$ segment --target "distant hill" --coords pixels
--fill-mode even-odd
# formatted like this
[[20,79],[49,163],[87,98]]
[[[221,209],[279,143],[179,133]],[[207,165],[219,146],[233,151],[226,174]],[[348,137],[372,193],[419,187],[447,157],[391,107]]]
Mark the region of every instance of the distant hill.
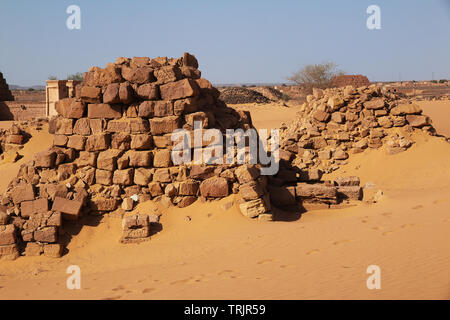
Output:
[[26,87],[17,85],[9,85],[10,90],[27,90],[31,88],[35,90],[45,90],[45,86],[40,85],[30,86]]

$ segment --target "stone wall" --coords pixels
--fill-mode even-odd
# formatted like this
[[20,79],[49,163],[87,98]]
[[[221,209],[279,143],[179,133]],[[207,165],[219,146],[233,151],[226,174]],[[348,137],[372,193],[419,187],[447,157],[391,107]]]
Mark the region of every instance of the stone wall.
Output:
[[333,87],[339,87],[352,86],[356,88],[359,87],[366,86],[370,85],[370,82],[366,76],[360,75],[339,75],[341,76],[337,76],[332,79],[332,83]]

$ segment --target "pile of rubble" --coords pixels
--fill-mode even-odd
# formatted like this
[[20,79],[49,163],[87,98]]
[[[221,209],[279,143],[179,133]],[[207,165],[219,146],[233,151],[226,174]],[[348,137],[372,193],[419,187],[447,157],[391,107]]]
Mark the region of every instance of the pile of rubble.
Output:
[[0,160],[7,160],[11,162],[15,162],[19,157],[18,152],[21,148],[22,149],[24,144],[28,138],[29,135],[24,131],[17,125],[13,124],[8,130],[0,130]]
[[[173,149],[172,132],[181,128],[194,133],[194,121],[202,121],[203,129],[215,128],[224,135],[226,129],[248,129],[253,127],[248,113],[229,108],[219,98],[219,92],[199,72],[197,58],[185,52],[182,58],[121,58],[103,68],[93,67],[84,76],[84,81],[76,89],[76,97],[63,99],[55,106],[59,115],[49,120],[49,130],[53,135],[53,147],[36,154],[34,160],[22,165],[17,176],[0,199],[2,216],[0,234],[0,257],[12,257],[20,254],[58,256],[63,252],[64,225],[71,221],[77,221],[85,215],[102,214],[117,211],[122,214],[132,211],[137,204],[149,200],[160,201],[165,204],[186,207],[200,198],[204,200],[220,199],[234,193],[243,215],[262,220],[273,220],[268,186],[270,179],[280,179],[283,174],[273,178],[261,175],[260,165],[238,164],[205,165],[189,163],[177,166],[172,163],[172,154],[180,152]],[[121,241],[125,243],[146,238],[151,234],[151,219],[141,215],[125,216],[123,223],[123,237]],[[311,184],[296,187],[296,201],[313,201],[337,204],[336,192],[324,195],[311,189]],[[281,187],[273,192],[283,194],[286,190]]]
[[258,91],[247,88],[241,87],[228,87],[220,89],[220,94],[221,100],[228,104],[236,104],[257,103],[269,103],[271,100],[267,97]]
[[383,91],[379,86],[373,85],[356,88],[349,86],[337,89],[314,89],[312,95],[307,96],[307,102],[303,104],[297,119],[288,126],[282,128],[280,145],[283,150],[283,158],[297,168],[303,169],[314,168],[327,173],[338,169],[340,165],[345,163],[350,154],[363,152],[367,149],[377,149],[385,146],[387,154],[394,154],[407,150],[414,142],[411,137],[414,130],[421,130],[431,134],[435,133],[429,117],[422,114],[421,108],[417,105],[401,99],[397,94]]

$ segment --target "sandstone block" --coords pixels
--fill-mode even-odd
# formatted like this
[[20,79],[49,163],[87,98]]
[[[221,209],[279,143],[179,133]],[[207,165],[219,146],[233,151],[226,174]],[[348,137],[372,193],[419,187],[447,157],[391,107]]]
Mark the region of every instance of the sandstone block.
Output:
[[81,89],[80,93],[80,97],[84,102],[95,103],[99,103],[101,100],[101,88],[92,86],[82,86]]
[[15,227],[12,223],[8,225],[4,225],[0,226],[0,246],[14,244],[16,241],[16,234]]
[[97,169],[95,172],[95,179],[97,184],[99,184],[107,186],[111,186],[112,184],[113,172],[106,170]]
[[118,83],[112,83],[107,86],[105,91],[103,94],[103,102],[107,104],[116,104],[120,102],[119,92],[120,84]]
[[141,168],[136,168],[134,174],[134,182],[136,185],[147,186],[151,180],[153,171],[151,169]]
[[169,170],[170,169],[163,168],[161,169],[156,169],[153,176],[153,181],[157,182],[168,183],[166,182],[171,182],[171,176]]
[[88,137],[86,142],[85,149],[85,150],[90,152],[97,151],[102,151],[108,149],[110,145],[110,135],[108,134],[97,134]]
[[35,214],[43,213],[47,213],[49,209],[48,202],[49,201],[45,198],[40,198],[35,200],[29,201],[25,201],[21,203],[21,216],[24,217],[29,217]]
[[60,197],[55,197],[55,199],[52,207],[52,211],[59,212],[61,212],[64,219],[70,220],[74,220],[78,219],[78,217],[81,211],[83,205],[83,201],[71,200]]
[[108,119],[121,118],[122,116],[122,107],[119,105],[112,105],[104,103],[100,104],[88,104],[88,118],[95,119],[100,119],[104,118]]
[[154,167],[160,167],[158,168],[165,167],[169,167],[171,164],[171,154],[170,150],[166,149],[162,149],[157,151],[154,153],[154,158],[153,163]]
[[225,197],[229,195],[230,193],[228,182],[225,178],[217,177],[212,177],[203,181],[200,185],[200,192],[202,196],[206,198],[209,197],[217,198],[218,197]]
[[156,100],[160,98],[159,87],[155,84],[147,83],[139,86],[137,90],[137,94],[141,99],[146,100]]
[[148,167],[151,165],[152,161],[152,153],[149,151],[129,151],[127,154],[129,158],[129,165],[132,167]]
[[85,110],[86,106],[85,103],[78,101],[77,102],[75,98],[67,98],[59,100],[55,104],[55,108],[58,113],[59,114],[65,118],[78,119],[83,117]]
[[173,100],[196,96],[200,94],[200,90],[197,84],[194,80],[190,79],[185,79],[165,84],[160,86],[161,96],[163,100]]
[[123,152],[121,150],[113,149],[109,149],[107,150],[99,153],[97,160],[97,168],[100,169],[112,171],[116,170],[117,166],[117,160]]
[[80,151],[84,150],[86,141],[87,138],[83,136],[77,135],[73,135],[69,137],[67,146],[68,148],[72,148],[76,150]]
[[24,201],[30,201],[35,199],[35,197],[33,185],[29,184],[24,184],[26,185],[20,185],[14,188],[11,193],[12,199],[15,205],[22,203]]
[[268,211],[268,207],[267,209],[264,199],[259,198],[254,200],[244,202],[239,205],[240,210],[243,215],[249,218],[255,218],[259,216],[261,214],[263,214]]
[[180,117],[178,116],[166,116],[168,117],[150,119],[150,127],[152,135],[159,135],[173,132],[174,131],[180,127]]
[[132,168],[128,168],[130,169],[118,170],[114,171],[113,182],[115,184],[121,185],[124,186],[132,185],[133,183],[133,179],[134,175],[133,174],[134,172]]
[[196,181],[192,179],[187,180],[183,181],[179,184],[179,187],[178,194],[182,196],[193,196],[197,195],[199,188],[199,182]]
[[45,227],[34,232],[34,239],[39,242],[48,243],[53,243],[57,241],[57,228],[55,227]]
[[417,114],[421,114],[422,112],[421,108],[416,104],[401,104],[391,109],[391,114],[395,116],[399,116]]
[[151,135],[147,134],[138,134],[140,135],[135,135],[131,136],[131,149],[142,150],[148,150],[152,148],[153,144],[153,140]]

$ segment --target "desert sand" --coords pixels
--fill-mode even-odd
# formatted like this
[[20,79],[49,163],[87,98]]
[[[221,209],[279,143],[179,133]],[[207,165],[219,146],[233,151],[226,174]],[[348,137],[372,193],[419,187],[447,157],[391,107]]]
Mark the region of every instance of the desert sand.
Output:
[[[308,211],[301,215],[291,213],[292,221],[263,222],[250,220],[242,216],[233,202],[233,196],[214,202],[203,203],[199,201],[186,208],[164,208],[152,202],[143,203],[133,211],[145,213],[161,212],[162,229],[151,237],[149,241],[138,244],[120,244],[121,219],[113,214],[84,221],[85,225],[80,230],[74,227],[74,235],[65,255],[57,260],[45,257],[22,257],[14,261],[0,261],[0,299],[450,299],[450,144],[442,138],[417,134],[414,139],[418,142],[405,152],[389,156],[381,149],[351,156],[347,164],[331,175],[359,175],[362,185],[371,184],[374,192],[382,189],[383,195],[378,204],[363,203],[342,209]],[[274,128],[293,119],[297,110],[276,105],[252,106],[239,106],[250,111],[256,128]],[[35,133],[22,152],[24,156],[18,163],[0,165],[1,179],[0,192],[4,191],[9,181],[16,173],[20,164],[32,157],[33,153],[51,144],[51,136],[44,131]],[[431,117],[439,133],[449,135],[450,101],[418,102]],[[66,285],[66,268],[72,264],[81,267],[81,290],[67,290]],[[366,288],[367,267],[374,264],[381,268],[381,290],[370,290]]]

